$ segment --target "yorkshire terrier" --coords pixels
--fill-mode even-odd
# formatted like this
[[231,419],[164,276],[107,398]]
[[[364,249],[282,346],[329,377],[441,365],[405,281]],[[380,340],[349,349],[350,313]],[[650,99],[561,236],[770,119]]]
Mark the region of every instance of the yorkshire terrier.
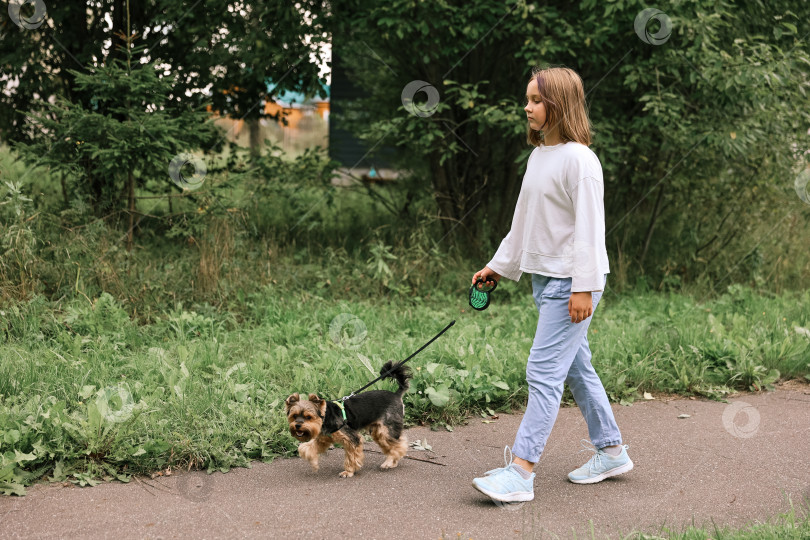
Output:
[[345,452],[344,470],[338,475],[343,478],[351,477],[362,467],[364,458],[360,430],[368,430],[386,457],[381,469],[395,468],[408,451],[407,439],[403,432],[404,408],[402,397],[409,387],[410,370],[406,367],[389,361],[381,369],[380,374],[387,378],[395,378],[399,386],[397,391],[378,390],[365,392],[353,396],[343,402],[343,412],[338,402],[322,400],[315,394],[309,394],[309,400],[302,400],[297,392],[288,397],[285,402],[290,434],[302,443],[298,448],[299,456],[308,460],[314,471],[319,469],[318,458],[333,444],[342,444]]

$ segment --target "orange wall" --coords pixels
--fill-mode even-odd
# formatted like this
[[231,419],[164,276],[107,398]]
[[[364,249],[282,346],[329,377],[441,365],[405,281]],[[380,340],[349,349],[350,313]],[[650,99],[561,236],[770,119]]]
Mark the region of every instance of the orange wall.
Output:
[[[288,128],[296,129],[299,122],[303,115],[303,110],[299,108],[283,107],[276,103],[266,102],[264,111],[266,115],[274,115],[283,112],[288,123]],[[315,111],[318,116],[323,119],[329,110],[329,102],[319,102],[315,104]]]
[[[284,146],[289,136],[293,142],[300,136],[298,128],[300,121],[304,117],[304,113],[314,109],[314,113],[323,120],[328,117],[330,108],[328,102],[317,102],[303,109],[288,107],[283,107],[275,103],[265,103],[264,115],[273,115],[283,112],[287,121],[287,124],[284,130]],[[215,118],[218,125],[227,131],[228,136],[233,140],[241,136],[243,131],[246,127],[244,120],[230,117],[223,117],[209,105],[207,109]],[[277,121],[279,126],[284,127],[281,121]]]

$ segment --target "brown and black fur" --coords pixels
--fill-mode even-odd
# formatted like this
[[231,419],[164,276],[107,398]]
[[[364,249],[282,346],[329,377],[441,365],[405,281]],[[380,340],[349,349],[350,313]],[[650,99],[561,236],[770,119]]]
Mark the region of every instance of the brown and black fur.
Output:
[[363,465],[363,455],[361,430],[367,429],[386,457],[381,469],[395,468],[408,451],[407,439],[403,432],[404,408],[402,397],[409,387],[410,370],[406,367],[389,361],[381,368],[380,375],[392,370],[385,378],[395,378],[399,386],[398,391],[377,390],[360,393],[344,401],[346,416],[345,422],[339,406],[334,402],[323,400],[315,394],[309,394],[309,400],[302,400],[297,392],[289,396],[285,403],[290,432],[293,437],[302,442],[298,448],[299,455],[308,460],[313,469],[317,471],[319,457],[333,444],[341,444],[345,450],[344,470],[339,475],[344,478],[353,476]]

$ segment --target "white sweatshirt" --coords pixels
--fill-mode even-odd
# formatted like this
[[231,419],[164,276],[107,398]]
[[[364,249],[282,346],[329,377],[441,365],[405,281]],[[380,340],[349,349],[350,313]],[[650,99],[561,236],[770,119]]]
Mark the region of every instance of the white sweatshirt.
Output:
[[523,272],[534,273],[557,278],[572,278],[571,292],[598,291],[603,287],[605,274],[610,273],[605,243],[604,192],[602,169],[598,157],[586,146],[573,141],[552,146],[536,147],[530,155],[516,207],[510,231],[487,266],[502,276],[517,282]]

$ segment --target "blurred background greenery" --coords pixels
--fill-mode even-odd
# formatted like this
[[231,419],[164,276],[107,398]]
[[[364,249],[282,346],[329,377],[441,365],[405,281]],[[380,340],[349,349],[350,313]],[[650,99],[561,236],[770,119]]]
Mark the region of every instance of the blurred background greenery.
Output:
[[[448,270],[432,253],[467,274],[482,266],[507,232],[528,153],[521,97],[532,66],[566,65],[583,75],[594,132],[594,148],[604,167],[607,236],[612,286],[620,291],[641,282],[653,290],[693,290],[710,295],[735,282],[774,291],[807,288],[810,275],[806,170],[810,115],[807,42],[800,27],[810,16],[806,2],[701,2],[668,5],[662,16],[647,20],[649,36],[668,30],[667,38],[648,44],[633,27],[644,6],[632,1],[562,3],[478,2],[463,9],[445,2],[274,2],[238,7],[225,0],[203,0],[192,10],[182,2],[160,0],[129,6],[125,0],[109,0],[92,6],[49,4],[45,24],[29,30],[4,19],[0,56],[8,85],[0,97],[1,176],[4,190],[0,226],[0,302],[12,302],[40,294],[52,300],[81,292],[91,299],[105,291],[143,314],[165,298],[219,302],[234,289],[253,290],[279,277],[269,270],[284,260],[300,268],[333,264],[327,275],[354,275],[354,290],[411,295],[447,280]],[[395,181],[336,185],[337,172],[357,165],[334,160],[323,145],[284,152],[283,135],[263,142],[258,138],[282,127],[291,110],[272,106],[286,92],[323,99],[333,52],[362,96],[343,104],[339,121],[372,150],[395,146]],[[195,154],[206,167],[202,188],[191,192],[171,181],[168,163],[183,151]],[[400,97],[405,84],[420,79],[435,87],[441,97],[429,117],[408,114]],[[259,127],[234,131],[223,117]],[[320,116],[312,130],[324,139]],[[143,287],[162,291],[145,298]]]

